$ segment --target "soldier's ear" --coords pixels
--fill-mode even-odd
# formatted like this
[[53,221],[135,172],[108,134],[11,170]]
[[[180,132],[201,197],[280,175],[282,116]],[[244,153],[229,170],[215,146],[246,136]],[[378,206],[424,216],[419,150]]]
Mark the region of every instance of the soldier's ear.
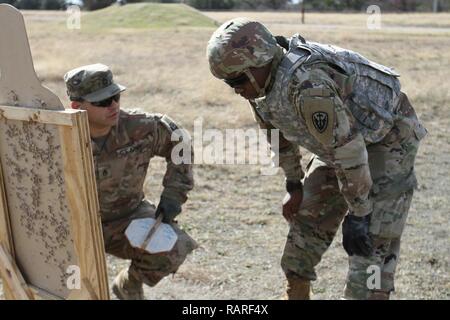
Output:
[[80,109],[81,107],[81,103],[78,101],[71,101],[71,108],[74,109]]

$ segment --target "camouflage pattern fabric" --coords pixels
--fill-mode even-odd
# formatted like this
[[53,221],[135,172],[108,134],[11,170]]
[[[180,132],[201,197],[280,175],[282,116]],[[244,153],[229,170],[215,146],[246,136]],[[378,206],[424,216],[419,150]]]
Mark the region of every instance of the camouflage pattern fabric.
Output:
[[[367,268],[371,265],[379,266],[382,273],[382,282],[380,291],[389,292],[394,289],[393,280],[399,254],[400,240],[416,183],[414,171],[414,161],[419,142],[426,134],[406,96],[401,90],[398,74],[391,69],[373,62],[355,52],[334,46],[303,41],[296,35],[289,39],[289,48],[281,59],[273,60],[271,79],[265,95],[250,102],[255,118],[262,128],[275,128],[280,130],[279,163],[288,180],[299,180],[303,178],[305,197],[296,219],[291,225],[282,260],[282,267],[288,277],[293,275],[312,280],[316,278],[314,269],[331,243],[346,213],[359,216],[371,215],[370,232],[374,240],[376,249],[373,255],[367,258],[358,256],[349,257],[349,270],[345,292],[347,298],[368,299],[376,292],[368,289],[366,283],[368,275]],[[216,59],[209,57],[210,66],[215,77],[220,77],[239,68],[233,60],[218,54]],[[298,150],[299,145],[315,155],[305,175],[299,164],[301,156]],[[227,46],[211,37],[207,52],[215,52],[211,47],[215,45],[220,49]],[[216,66],[223,71],[222,75],[215,73]],[[256,57],[265,51],[259,46]],[[242,59],[242,65],[253,58]],[[222,28],[215,32],[228,33]]]
[[106,252],[120,258],[132,260],[129,269],[129,273],[136,279],[150,286],[154,286],[162,279],[168,275],[177,271],[179,267],[185,260],[188,254],[198,247],[197,243],[185,232],[179,228],[176,223],[170,224],[177,234],[178,239],[173,249],[169,252],[165,252],[154,254],[150,254],[143,250],[132,247],[124,234],[126,229],[132,220],[142,218],[155,217],[155,206],[150,202],[144,199],[139,206],[129,217],[109,222],[103,223],[103,233]]
[[[394,73],[387,74],[388,69],[370,61],[353,52],[317,44],[301,43],[295,37],[291,42],[291,49],[280,63],[272,86],[267,95],[252,102],[255,111],[262,121],[280,130],[284,137],[295,146],[299,145],[319,156],[323,161],[336,170],[340,185],[340,189],[352,214],[363,216],[371,212],[374,206],[368,196],[373,182],[369,170],[366,144],[376,143],[382,140],[392,128],[402,117],[399,111],[401,92],[399,83]],[[423,138],[426,131],[414,117],[407,124]],[[288,157],[289,165],[283,163],[280,156],[280,167],[295,167],[301,158]]]
[[[285,174],[286,180],[297,181],[304,178],[304,173],[301,167],[300,161],[302,157],[298,146],[292,143],[285,138],[282,132],[279,132],[279,148],[271,150],[273,154],[271,158],[277,158],[280,166]],[[261,129],[267,130],[267,135],[266,137],[269,144],[271,143],[271,130],[276,129],[270,122],[265,122],[262,118],[259,113],[255,111],[257,107],[253,101],[250,101],[251,109],[255,119],[259,125]]]
[[108,66],[101,64],[91,64],[93,65],[82,66],[78,68],[71,70],[64,75],[64,79],[66,86],[68,95],[72,101],[81,100],[85,100],[89,102],[97,102],[113,96],[125,90],[127,88],[119,84],[114,83],[112,73]]
[[132,259],[130,270],[139,279],[150,285],[154,285],[164,276],[175,271],[191,251],[196,248],[195,241],[174,225],[179,237],[174,249],[168,253],[150,255],[137,251],[131,247],[123,234],[129,223],[137,217],[154,216],[154,206],[144,199],[143,186],[150,160],[153,156],[160,156],[165,158],[167,162],[167,169],[163,181],[164,189],[162,195],[183,203],[187,200],[187,194],[193,187],[192,164],[174,164],[171,159],[171,151],[179,141],[171,141],[172,134],[178,129],[182,131],[169,117],[157,114],[147,114],[136,111],[125,112],[121,110],[118,125],[114,127],[106,138],[93,140],[93,152],[97,185],[106,249],[108,253],[127,259]]
[[214,33],[209,40],[207,48],[207,56],[209,61],[210,69],[213,75],[221,79],[233,78],[251,67],[257,68],[266,65],[276,56],[282,56],[282,50],[277,44],[276,40],[268,30],[260,23],[243,18],[236,18],[222,24]]
[[[413,130],[405,130],[401,123],[394,126],[392,130],[381,142],[368,146],[368,155],[370,170],[374,183],[371,192],[371,197],[374,203],[370,226],[370,232],[374,241],[375,253],[370,257],[353,256],[349,257],[349,269],[346,282],[345,297],[351,299],[369,299],[374,292],[367,287],[367,279],[373,274],[367,270],[371,266],[378,266],[381,273],[381,286],[379,290],[385,292],[390,292],[394,290],[394,275],[399,257],[400,241],[407,217],[413,194],[413,186],[415,185],[414,162],[420,141]],[[315,266],[320,262],[322,256],[331,243],[348,209],[347,204],[339,189],[338,181],[334,168],[330,167],[315,155],[308,165],[304,182],[304,199],[296,219],[291,225],[282,259],[282,268],[286,274],[293,274],[311,280],[316,280]]]
[[339,190],[337,179],[333,168],[328,167],[325,163],[314,156],[307,166],[306,174],[303,182],[304,198],[295,220],[291,223],[281,262],[282,269],[288,277],[294,275],[311,280],[316,280],[315,266],[320,262],[322,256],[331,244],[338,229],[346,213],[348,208]]
[[129,112],[121,111],[118,126],[113,127],[106,140],[93,143],[93,152],[102,221],[109,221],[119,219],[130,215],[138,206],[144,198],[143,186],[150,159],[155,156],[165,157],[167,164],[167,170],[163,180],[164,189],[162,195],[183,203],[187,200],[187,192],[193,188],[192,164],[174,164],[171,159],[172,149],[179,141],[171,141],[172,133],[179,128],[169,117],[155,114],[151,115],[137,112]]
[[[400,240],[416,182],[413,167],[419,141],[426,134],[405,94],[401,92],[396,74],[385,67],[374,63],[353,52],[334,47],[313,43],[301,43],[294,37],[291,41],[291,48],[279,65],[271,89],[265,97],[250,101],[258,122],[264,126],[278,128],[288,142],[280,151],[280,166],[284,169],[287,179],[302,178],[303,172],[298,166],[300,155],[293,156],[299,144],[317,156],[310,166],[304,180],[305,198],[296,222],[291,225],[281,265],[287,275],[292,274],[312,280],[316,278],[314,268],[332,241],[346,212],[360,216],[372,213],[371,230],[377,249],[373,256],[366,258],[357,256],[349,257],[350,266],[345,292],[346,298],[363,299],[370,298],[371,292],[366,285],[368,265],[378,265],[382,271],[382,290],[389,293],[394,287],[393,283],[395,268],[398,260]],[[288,156],[281,156],[284,150],[288,150]]]

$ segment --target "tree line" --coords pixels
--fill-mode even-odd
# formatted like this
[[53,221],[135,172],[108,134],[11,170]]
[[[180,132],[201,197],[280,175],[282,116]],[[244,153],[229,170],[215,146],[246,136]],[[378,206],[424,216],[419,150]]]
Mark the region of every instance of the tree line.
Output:
[[[404,12],[427,11],[450,11],[450,0],[347,0],[303,0],[303,4],[301,0],[149,0],[121,0],[122,4],[128,3],[145,2],[176,3],[184,3],[198,9],[207,10],[281,10],[300,10],[302,5],[306,11],[365,11],[369,5],[379,5],[382,11],[397,11]],[[82,1],[78,0],[0,0],[0,3],[8,3],[20,9],[32,9],[37,10],[41,9],[50,10],[55,10],[64,9],[69,5],[74,4],[83,3],[83,9],[90,10],[95,10],[103,8],[118,2],[117,0],[86,0]]]
[[14,6],[19,9],[42,10],[58,10],[63,9],[65,5],[65,1],[63,0],[0,0],[0,3],[4,3],[13,5]]

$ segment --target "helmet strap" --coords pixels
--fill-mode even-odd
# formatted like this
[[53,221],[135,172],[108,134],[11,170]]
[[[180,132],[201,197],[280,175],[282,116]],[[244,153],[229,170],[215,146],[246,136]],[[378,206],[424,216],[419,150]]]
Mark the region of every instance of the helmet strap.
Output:
[[263,90],[264,92],[263,94],[265,95],[266,90],[268,87],[271,81],[272,75],[272,70],[271,70],[268,75],[265,82]]
[[260,87],[253,75],[249,69],[246,69],[244,72],[249,79],[255,90],[259,97],[260,96],[261,96],[262,91],[263,91]]
[[266,92],[266,88],[267,88],[270,82],[271,78],[272,70],[269,74],[266,80],[263,88],[260,87],[253,75],[249,69],[246,69],[244,72],[249,79],[252,84],[258,95],[258,97],[262,97],[264,96]]

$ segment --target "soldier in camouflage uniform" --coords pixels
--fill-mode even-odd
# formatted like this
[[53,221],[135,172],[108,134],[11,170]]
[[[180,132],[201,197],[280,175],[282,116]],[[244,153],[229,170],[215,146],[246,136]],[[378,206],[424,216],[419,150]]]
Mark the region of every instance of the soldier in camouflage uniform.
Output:
[[[221,25],[208,41],[207,54],[212,74],[227,83],[239,94],[249,101],[256,120],[263,129],[280,129],[279,150],[273,150],[279,156],[279,163],[285,174],[287,194],[283,203],[283,214],[289,222],[290,228],[281,263],[287,279],[287,298],[292,299],[309,299],[311,281],[316,279],[315,267],[331,243],[342,221],[343,245],[349,256],[349,267],[344,294],[348,299],[388,299],[390,292],[394,290],[394,275],[399,257],[400,240],[416,183],[414,164],[419,142],[426,134],[405,94],[401,91],[397,73],[388,68],[370,61],[357,53],[334,46],[306,41],[297,34],[288,39],[273,35],[260,23],[238,17]],[[304,174],[301,167],[299,145],[313,154]],[[373,274],[373,270],[379,270],[380,284],[368,281]]]
[[[178,227],[174,219],[181,211],[181,206],[187,199],[187,192],[193,188],[192,162],[176,164],[171,160],[171,153],[179,138],[173,139],[173,135],[189,136],[166,115],[120,111],[120,94],[126,88],[113,82],[112,73],[106,65],[94,64],[77,68],[68,72],[64,77],[72,108],[87,110],[88,115],[96,177],[106,252],[118,257],[131,260],[131,266],[121,271],[114,281],[113,290],[119,299],[143,299],[143,283],[153,286],[170,273],[175,273],[188,254],[197,247],[196,241]],[[178,239],[173,249],[169,252],[153,254],[132,247],[123,233],[134,218],[155,217],[163,214],[163,222],[170,223],[178,235]],[[155,156],[165,157],[167,164],[167,168],[163,183],[164,188],[157,208],[149,201],[144,198],[143,185],[150,159]]]

